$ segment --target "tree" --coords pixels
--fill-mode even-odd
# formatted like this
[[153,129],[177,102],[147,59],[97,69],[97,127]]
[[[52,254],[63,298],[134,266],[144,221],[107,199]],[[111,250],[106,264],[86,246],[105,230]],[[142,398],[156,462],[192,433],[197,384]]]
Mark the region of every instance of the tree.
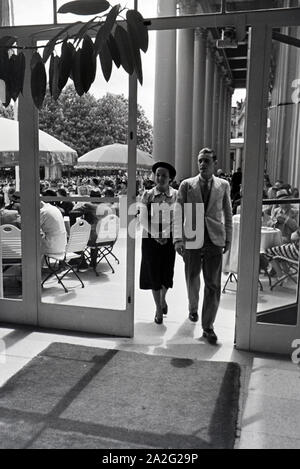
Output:
[[[108,92],[106,95],[98,100],[99,115],[102,126],[103,124],[104,136],[101,145],[113,143],[127,143],[128,119],[128,99],[121,95],[115,95]],[[148,120],[142,107],[138,104],[137,121],[137,145],[139,149],[147,152],[152,153],[153,137],[152,126],[149,120]]]
[[[55,102],[47,92],[43,105],[39,113],[39,128],[53,136],[77,151],[78,157],[95,148],[105,145],[116,143],[127,144],[128,122],[128,99],[121,95],[116,95],[109,93],[97,100],[93,95],[87,93],[81,97],[77,95],[73,85],[68,85],[61,94],[60,98]],[[146,116],[144,111],[141,106],[138,106],[137,129],[137,145],[139,149],[152,153],[152,126]],[[13,110],[11,106],[6,109],[0,107],[0,115],[6,117],[13,118]]]

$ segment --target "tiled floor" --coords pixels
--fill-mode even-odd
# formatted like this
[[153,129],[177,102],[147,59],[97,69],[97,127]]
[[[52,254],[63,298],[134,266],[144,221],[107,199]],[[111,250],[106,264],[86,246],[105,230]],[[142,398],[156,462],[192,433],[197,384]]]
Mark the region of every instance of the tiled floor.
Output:
[[[169,312],[162,325],[157,325],[153,322],[154,310],[151,292],[136,290],[135,311],[135,335],[133,339],[111,338],[93,335],[41,330],[35,331],[28,328],[0,328],[0,386],[32,358],[53,342],[65,342],[97,347],[113,348],[144,353],[189,358],[199,360],[226,361],[234,361],[243,365],[240,409],[240,436],[237,440],[236,447],[245,448],[300,448],[300,396],[299,392],[300,376],[300,368],[287,359],[277,359],[235,350],[233,346],[235,317],[235,293],[229,291],[223,295],[215,326],[219,339],[219,344],[215,347],[208,345],[201,337],[201,330],[199,324],[191,323],[187,318],[187,304],[182,261],[178,259],[175,270],[174,287],[168,294]],[[94,293],[99,292],[99,285],[120,292],[120,285],[124,283],[123,276],[124,268],[123,261],[113,274],[106,270],[97,280],[93,276],[88,288],[84,289],[84,294],[81,298],[89,304]],[[51,298],[63,298],[64,304],[67,300],[66,295],[60,292],[56,297],[49,294],[47,301]],[[139,245],[137,245],[137,270],[136,285],[138,285]],[[103,303],[111,301],[111,295],[101,296]],[[74,290],[78,295],[83,294],[83,290],[75,286]],[[85,274],[87,278],[94,273],[90,272]],[[107,281],[102,284],[103,276]],[[123,298],[121,293],[117,298]]]

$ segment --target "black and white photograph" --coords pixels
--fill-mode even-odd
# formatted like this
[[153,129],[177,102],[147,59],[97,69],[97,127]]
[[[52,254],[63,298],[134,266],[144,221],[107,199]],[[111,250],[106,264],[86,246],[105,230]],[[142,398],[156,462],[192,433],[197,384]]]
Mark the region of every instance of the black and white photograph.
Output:
[[300,0],[0,0],[0,449],[90,450],[90,463],[135,466],[143,464],[199,464],[204,450],[300,449],[300,396],[299,392],[300,350],[299,259],[300,231]]

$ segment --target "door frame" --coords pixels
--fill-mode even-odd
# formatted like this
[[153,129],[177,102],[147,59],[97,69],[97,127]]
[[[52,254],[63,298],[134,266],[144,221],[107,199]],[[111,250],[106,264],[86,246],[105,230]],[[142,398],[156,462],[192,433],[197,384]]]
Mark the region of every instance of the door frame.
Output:
[[[241,217],[241,226],[240,247],[247,246],[247,250],[240,249],[236,315],[236,346],[241,349],[250,350],[263,347],[263,336],[269,332],[270,325],[258,326],[255,321],[257,296],[258,258],[255,254],[258,250],[260,233],[260,222],[259,211],[261,207],[263,169],[260,156],[264,153],[265,142],[266,112],[268,54],[270,54],[271,28],[283,26],[300,26],[300,7],[286,9],[262,10],[254,12],[235,12],[194,15],[188,16],[152,18],[146,21],[150,30],[166,30],[234,26],[240,25],[251,26],[251,47],[249,51],[247,100],[246,143],[244,174],[244,186],[245,196],[243,201],[244,213]],[[1,300],[1,320],[20,322],[47,327],[59,327],[84,331],[97,332],[79,316],[83,313],[79,307],[75,326],[66,322],[71,311],[65,306],[59,306],[54,324],[49,317],[50,312],[45,306],[45,316],[39,317],[38,285],[40,285],[39,254],[39,228],[38,224],[39,202],[39,186],[37,140],[37,113],[32,102],[29,89],[29,78],[27,70],[24,96],[20,100],[20,165],[21,187],[23,205],[22,216],[29,220],[34,214],[34,223],[29,223],[25,226],[22,243],[23,251],[23,300],[19,302],[11,300]],[[127,299],[126,316],[115,312],[105,310],[88,309],[94,321],[99,320],[104,321],[100,332],[115,335],[133,336],[134,326],[134,262],[135,240],[127,237]],[[135,199],[136,137],[137,77],[131,77],[129,89],[129,168],[128,207]],[[13,34],[20,38],[23,43],[30,36],[34,36],[36,40],[45,40],[53,37],[57,29],[49,30],[49,25],[3,27],[0,35]],[[123,334],[110,324],[112,318],[121,323]],[[254,221],[245,216],[249,209],[254,215]],[[128,225],[135,216],[128,215]],[[72,308],[72,322],[74,319],[74,308]],[[36,279],[33,287],[30,279]],[[104,310],[107,316],[98,314]],[[15,319],[10,313],[15,310]],[[48,28],[46,33],[40,29]],[[28,155],[34,156],[31,161]],[[64,318],[58,318],[60,313]],[[60,24],[61,29],[66,25]],[[257,180],[257,185],[252,183]],[[21,313],[25,313],[23,319]]]

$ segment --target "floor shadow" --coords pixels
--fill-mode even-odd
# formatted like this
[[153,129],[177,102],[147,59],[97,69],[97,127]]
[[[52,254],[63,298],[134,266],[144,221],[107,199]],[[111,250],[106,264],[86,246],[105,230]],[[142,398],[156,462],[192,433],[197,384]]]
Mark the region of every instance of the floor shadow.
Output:
[[[225,425],[224,410],[217,402],[209,427],[209,434],[206,427],[200,422],[200,427],[191,434],[172,427],[175,431],[160,431],[158,426],[152,432],[146,425],[142,428],[138,428],[114,425],[107,421],[100,422],[85,420],[85,413],[65,413],[72,408],[72,404],[79,396],[83,396],[86,389],[100,372],[105,369],[111,360],[118,354],[118,350],[104,350],[93,353],[93,349],[88,347],[78,347],[77,352],[77,361],[82,362],[80,372],[74,375],[73,380],[61,390],[62,395],[56,395],[57,402],[52,404],[48,401],[49,411],[45,413],[38,411],[34,404],[35,387],[33,381],[30,387],[27,374],[30,369],[32,378],[41,380],[40,373],[36,374],[38,366],[44,368],[51,358],[56,371],[61,373],[63,369],[69,373],[78,369],[79,363],[70,367],[70,361],[73,357],[74,346],[67,347],[63,344],[53,344],[52,349],[47,349],[34,359],[31,364],[17,374],[1,389],[0,396],[2,400],[1,415],[5,437],[1,448],[9,447],[11,438],[15,448],[37,448],[41,446],[52,447],[54,437],[60,448],[74,446],[72,439],[75,433],[83,447],[87,448],[89,443],[89,437],[94,436],[99,446],[110,439],[129,448],[147,444],[146,447],[183,449],[188,448],[199,448],[203,449],[214,448],[233,447],[234,439],[233,427],[226,426],[226,432],[220,424],[220,419]],[[180,363],[176,358],[172,360],[173,367],[185,368],[194,364],[193,360],[184,360]],[[22,410],[21,400],[30,398],[30,407]],[[10,393],[14,393],[16,388],[20,388],[22,381],[25,385],[25,389],[21,390],[19,394],[14,394],[10,402]],[[236,410],[228,409],[228,416],[235,415]],[[223,382],[230,380],[230,376],[225,375]],[[166,428],[164,420],[162,428]],[[59,345],[58,350],[53,345]],[[53,377],[59,378],[57,373]],[[15,430],[18,435],[12,434]],[[14,408],[15,398],[17,403]],[[224,388],[224,392],[229,390]],[[46,392],[45,397],[49,397]]]
[[0,338],[2,339],[0,340],[4,342],[4,351],[6,352],[9,348],[13,346],[27,337],[33,332],[32,330],[16,329],[4,336]]

